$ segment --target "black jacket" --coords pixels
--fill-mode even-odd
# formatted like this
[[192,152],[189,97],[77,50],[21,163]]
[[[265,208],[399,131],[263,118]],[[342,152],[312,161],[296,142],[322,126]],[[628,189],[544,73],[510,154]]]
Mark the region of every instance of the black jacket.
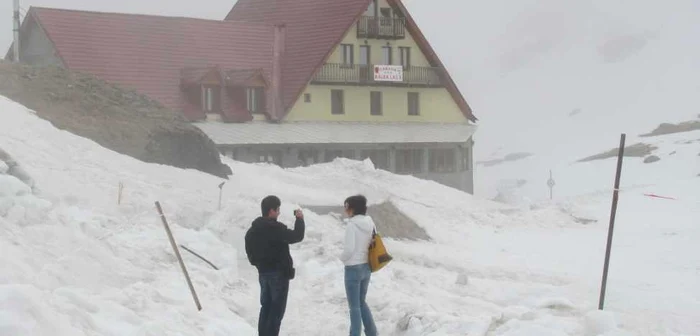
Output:
[[290,230],[283,224],[274,219],[268,218],[260,217],[253,221],[251,228],[247,232],[245,238],[245,246],[246,252],[249,262],[257,268],[259,273],[280,272],[292,279],[294,275],[293,261],[289,251],[289,245],[303,241],[305,230],[305,224],[303,219],[297,218],[294,226],[294,230]]

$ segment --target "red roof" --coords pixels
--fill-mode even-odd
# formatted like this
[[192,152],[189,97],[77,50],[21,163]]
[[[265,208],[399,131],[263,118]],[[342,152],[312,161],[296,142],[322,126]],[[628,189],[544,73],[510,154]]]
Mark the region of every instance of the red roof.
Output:
[[[261,23],[222,21],[142,15],[92,12],[32,7],[29,12],[39,23],[53,43],[59,56],[67,68],[92,74],[104,80],[134,89],[149,96],[170,108],[183,111],[188,118],[194,120],[204,118],[203,112],[187,101],[180,87],[182,70],[186,68],[218,68],[222,71],[262,69],[266,77],[270,76],[272,65],[274,27]],[[246,111],[232,108],[225,112],[231,120],[242,121],[252,118]]]
[[[288,113],[316,71],[323,65],[347,32],[368,7],[370,0],[239,0],[224,21],[146,15],[106,13],[31,7],[29,14],[44,29],[65,66],[70,69],[93,74],[105,80],[137,90],[175,110],[182,110],[187,118],[194,120],[205,118],[204,114],[194,101],[187,100],[188,93],[183,91],[180,83],[191,84],[209,73],[218,73],[226,85],[239,85],[246,82],[254,74],[261,74],[265,82],[277,87],[272,77],[275,34],[275,25],[286,26],[282,66],[281,83],[283,114]],[[402,11],[407,20],[407,29],[433,66],[444,67],[400,0],[387,0],[398,10]],[[251,120],[253,116],[235,101],[245,99],[240,96],[227,97],[222,104],[224,120],[237,122]],[[477,120],[453,80],[446,74],[446,87],[469,120]],[[268,102],[268,106],[278,106],[273,102]],[[271,119],[284,116],[273,115]]]
[[[283,102],[287,113],[298,99],[316,71],[324,64],[346,33],[366,10],[371,0],[239,0],[225,19],[232,21],[262,22],[273,25],[286,24],[287,36],[285,43],[285,55],[282,78]],[[415,39],[421,50],[433,65],[444,68],[444,66],[400,0],[388,0],[390,4],[403,13],[406,18],[407,29]],[[446,87],[460,107],[466,118],[475,121],[472,111],[452,79],[446,74]]]

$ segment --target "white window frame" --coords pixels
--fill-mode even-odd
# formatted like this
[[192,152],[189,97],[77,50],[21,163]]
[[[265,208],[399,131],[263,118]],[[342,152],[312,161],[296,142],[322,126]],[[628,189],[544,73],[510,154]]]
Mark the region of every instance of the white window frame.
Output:
[[201,106],[203,111],[208,112],[214,112],[213,109],[214,104],[213,103],[213,88],[202,85],[201,88],[202,106]]

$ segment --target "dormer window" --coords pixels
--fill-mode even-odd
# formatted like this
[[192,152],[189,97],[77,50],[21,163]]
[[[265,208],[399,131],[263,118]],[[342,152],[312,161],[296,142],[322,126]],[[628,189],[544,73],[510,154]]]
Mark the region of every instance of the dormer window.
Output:
[[221,110],[221,91],[220,87],[216,86],[207,86],[203,85],[201,88],[201,107],[203,111],[207,113],[218,112]]
[[246,90],[246,107],[249,112],[253,114],[263,113],[265,109],[265,104],[264,87],[247,87]]

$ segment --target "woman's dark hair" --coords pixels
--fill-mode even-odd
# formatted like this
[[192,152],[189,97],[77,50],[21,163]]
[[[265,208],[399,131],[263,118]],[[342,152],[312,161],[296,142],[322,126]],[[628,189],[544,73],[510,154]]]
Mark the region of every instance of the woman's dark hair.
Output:
[[280,208],[281,204],[281,202],[279,198],[273,195],[271,195],[264,198],[261,203],[261,208],[262,216],[265,217],[269,216],[270,211],[273,210]]
[[367,200],[365,196],[361,195],[357,195],[349,197],[345,200],[345,203],[349,209],[352,209],[354,215],[366,215],[367,209]]

